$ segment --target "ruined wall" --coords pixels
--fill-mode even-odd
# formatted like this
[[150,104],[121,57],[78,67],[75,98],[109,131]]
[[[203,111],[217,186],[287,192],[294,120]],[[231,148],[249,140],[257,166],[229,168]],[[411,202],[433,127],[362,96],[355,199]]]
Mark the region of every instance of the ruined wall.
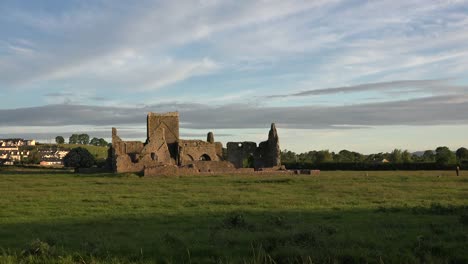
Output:
[[139,164],[140,154],[144,147],[144,145],[142,142],[132,141],[122,141],[120,137],[117,134],[117,130],[114,128],[112,128],[112,146],[111,153],[112,155],[111,159],[112,165],[112,169],[116,172],[120,173],[127,172],[139,172],[143,170],[143,164]]
[[201,173],[221,173],[232,172],[236,170],[236,169],[233,164],[227,161],[195,161],[191,164]]
[[230,173],[253,173],[255,169],[236,169],[233,164],[227,161],[193,161],[192,163],[184,166],[166,165],[157,166],[153,167],[145,167],[144,172],[144,176],[187,176],[203,174]]
[[179,164],[182,165],[193,163],[195,161],[203,160],[208,161],[217,161],[221,160],[221,156],[218,155],[217,150],[217,145],[213,143],[206,142],[201,140],[179,140]]
[[243,163],[245,159],[254,158],[255,152],[256,154],[257,144],[254,142],[228,142],[227,145],[227,157],[228,161],[232,163],[236,168],[243,168]]
[[253,161],[253,165],[256,170],[263,168],[278,168],[281,166],[280,153],[279,138],[277,134],[275,123],[271,123],[271,128],[269,132],[268,140],[260,143],[258,147],[255,142],[227,142],[227,159],[237,168],[242,168],[244,164],[244,161],[251,162]]
[[146,166],[156,166],[164,164],[175,164],[175,160],[172,158],[164,137],[165,135],[163,127],[159,127],[153,137],[153,138],[147,140],[147,144],[137,141],[123,141],[118,137],[116,128],[112,128],[112,148],[111,152],[112,158],[111,157],[112,168],[116,173],[137,172],[142,172]]
[[[147,139],[147,143],[141,153],[145,158],[145,162],[153,163],[157,162],[167,164],[176,164],[176,160],[171,154],[167,143],[165,137],[166,133],[165,132],[165,128],[161,127],[158,127],[155,133],[152,138]],[[152,163],[147,165],[153,165]]]
[[168,144],[176,143],[179,139],[179,115],[177,112],[161,113],[163,114],[157,113],[153,113],[149,112],[147,118],[147,138],[150,139],[156,136],[159,128],[164,128],[165,139]]
[[257,156],[255,168],[262,168],[277,167],[281,166],[281,155],[279,143],[279,138],[277,134],[275,123],[271,123],[271,128],[269,132],[268,140],[260,143],[255,156]]
[[[181,175],[197,173],[229,173],[252,172],[253,168],[243,169],[244,163],[248,163],[257,170],[264,168],[269,168],[273,170],[280,168],[280,154],[279,141],[275,125],[272,124],[267,141],[261,142],[259,146],[254,142],[228,142],[225,155],[223,155],[223,145],[219,142],[215,142],[213,132],[208,132],[206,141],[198,140],[179,140],[179,116],[177,112],[163,114],[149,113],[147,117],[147,139],[145,143],[134,141],[124,141],[118,136],[116,128],[112,128],[112,146],[109,152],[109,159],[115,172],[121,173],[126,172],[142,172],[149,175]],[[227,161],[224,160],[227,155]]]
[[173,160],[177,162],[178,154],[178,145],[177,143],[179,139],[179,116],[178,112],[158,113],[154,113],[150,112],[147,116],[147,140],[151,140],[153,138],[158,136],[158,131],[164,128],[164,136],[170,153]]

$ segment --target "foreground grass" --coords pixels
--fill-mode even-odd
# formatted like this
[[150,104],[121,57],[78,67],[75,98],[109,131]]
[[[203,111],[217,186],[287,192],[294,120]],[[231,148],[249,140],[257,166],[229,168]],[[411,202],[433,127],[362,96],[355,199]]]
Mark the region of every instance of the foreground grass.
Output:
[[64,171],[0,171],[0,249],[0,262],[5,263],[140,263],[167,262],[204,263],[208,262],[229,263],[285,263],[364,263],[468,263],[468,176],[464,171],[461,177],[455,177],[453,172],[324,172],[319,176],[212,176],[141,178],[131,175],[77,175]]

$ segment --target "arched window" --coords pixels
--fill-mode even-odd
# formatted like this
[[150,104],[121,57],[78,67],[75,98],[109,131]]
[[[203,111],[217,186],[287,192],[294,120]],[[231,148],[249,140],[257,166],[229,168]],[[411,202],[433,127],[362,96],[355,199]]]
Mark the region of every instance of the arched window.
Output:
[[204,161],[211,161],[211,159],[209,155],[205,154],[201,155],[203,156],[200,156],[199,160]]

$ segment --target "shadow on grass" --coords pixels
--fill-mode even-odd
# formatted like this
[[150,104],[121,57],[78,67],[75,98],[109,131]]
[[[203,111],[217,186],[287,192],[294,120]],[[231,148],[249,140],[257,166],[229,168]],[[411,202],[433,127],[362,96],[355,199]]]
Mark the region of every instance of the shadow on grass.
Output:
[[0,175],[60,175],[66,175],[76,177],[124,177],[139,176],[136,174],[130,173],[126,173],[116,174],[110,171],[104,170],[101,172],[83,173],[85,172],[75,172],[73,168],[59,168],[37,167],[23,167],[10,166],[6,167],[0,167]]
[[71,174],[73,173],[73,169],[67,168],[58,168],[36,167],[28,167],[6,166],[2,166],[4,167],[0,167],[0,175],[48,175],[67,174]]
[[436,262],[459,263],[468,263],[467,247],[468,243],[468,211],[466,207],[446,207],[436,204],[426,208],[398,208],[340,211],[277,211],[273,212],[229,211],[221,213],[195,211],[191,214],[144,216],[133,215],[128,211],[126,216],[95,219],[58,219],[52,222],[38,222],[7,224],[0,225],[0,247],[4,249],[4,255],[45,255],[53,258],[65,255],[72,257],[106,259],[114,257],[124,261],[199,262],[239,262],[250,261],[263,252],[278,263],[294,262],[345,263],[401,263]]

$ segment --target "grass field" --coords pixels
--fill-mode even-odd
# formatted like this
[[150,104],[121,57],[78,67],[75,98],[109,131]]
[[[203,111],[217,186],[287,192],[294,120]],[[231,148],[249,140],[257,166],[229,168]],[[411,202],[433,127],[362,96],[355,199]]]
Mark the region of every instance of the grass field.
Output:
[[86,148],[90,153],[98,159],[106,159],[108,155],[108,147],[96,146],[92,145],[72,144],[42,144],[38,146],[42,149],[53,148],[57,147],[57,146],[63,149],[72,149],[78,147]]
[[211,176],[142,178],[132,175],[115,176],[111,174],[80,175],[58,170],[4,170],[0,170],[0,263],[39,263],[43,262],[68,263],[154,263],[288,263],[468,263],[468,173],[463,171],[461,177],[454,176],[454,172],[429,171],[353,172],[324,172],[319,176]]

